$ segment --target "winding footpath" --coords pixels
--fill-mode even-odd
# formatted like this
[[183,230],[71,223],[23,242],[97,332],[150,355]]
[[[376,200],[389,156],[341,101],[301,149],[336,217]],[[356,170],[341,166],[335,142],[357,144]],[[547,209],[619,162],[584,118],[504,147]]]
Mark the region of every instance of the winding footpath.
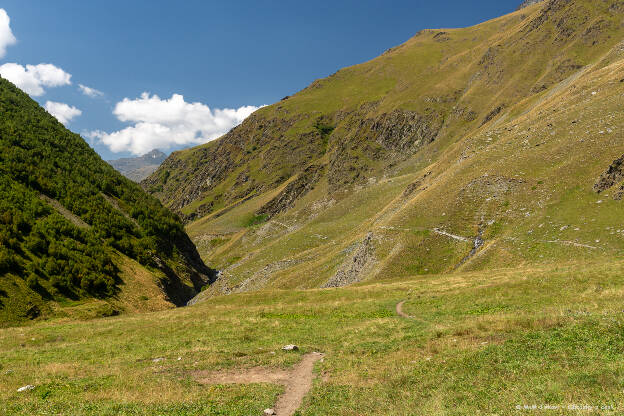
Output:
[[410,315],[406,313],[403,309],[404,304],[409,300],[403,300],[396,304],[396,314],[400,317],[406,319],[412,320],[429,326],[429,322],[426,321],[415,316]]
[[403,300],[396,305],[396,314],[400,316],[407,319],[413,319],[413,317],[407,314],[403,311],[403,305],[405,304],[406,300]]

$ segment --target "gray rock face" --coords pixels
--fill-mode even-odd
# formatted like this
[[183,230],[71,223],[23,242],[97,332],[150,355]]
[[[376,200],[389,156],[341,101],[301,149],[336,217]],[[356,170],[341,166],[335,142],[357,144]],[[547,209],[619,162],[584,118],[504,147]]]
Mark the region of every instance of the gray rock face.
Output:
[[532,5],[535,4],[536,4],[541,2],[545,0],[526,0],[518,7],[518,11],[519,10]]
[[363,241],[353,248],[353,254],[349,255],[346,260],[339,268],[336,274],[327,282],[321,288],[328,288],[343,287],[361,281],[370,270],[376,261],[373,240],[374,234],[370,231]]
[[108,161],[115,169],[128,178],[136,182],[139,182],[147,177],[155,171],[167,157],[164,153],[156,149],[142,156],[134,158],[124,158]]
[[284,190],[272,200],[262,207],[258,212],[259,215],[267,215],[268,218],[271,218],[278,214],[287,210],[300,198],[313,189],[316,184],[321,178],[324,167],[320,165],[313,165],[306,168],[295,180],[288,184]]

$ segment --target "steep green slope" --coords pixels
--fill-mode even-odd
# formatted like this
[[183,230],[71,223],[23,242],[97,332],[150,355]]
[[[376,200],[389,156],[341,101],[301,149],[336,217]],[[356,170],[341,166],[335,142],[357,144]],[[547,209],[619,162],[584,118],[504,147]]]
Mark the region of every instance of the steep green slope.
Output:
[[25,94],[7,81],[0,80],[0,323],[39,316],[50,312],[50,301],[60,302],[72,300],[119,297],[123,281],[122,270],[132,258],[148,269],[173,303],[183,304],[211,279],[212,273],[203,263],[176,216],[100,159],[79,136],[70,132]]
[[[210,293],[253,290],[267,286],[293,288],[348,285],[359,281],[469,269],[484,269],[618,255],[624,249],[618,220],[624,212],[621,203],[597,194],[593,188],[600,175],[624,153],[624,143],[614,134],[621,122],[622,52],[624,1],[551,0],[467,29],[427,30],[372,61],[343,70],[270,107],[263,108],[221,139],[197,148],[175,153],[143,185],[170,207],[182,213],[189,222],[187,228],[203,255],[223,271]],[[616,163],[612,186],[621,180]]]

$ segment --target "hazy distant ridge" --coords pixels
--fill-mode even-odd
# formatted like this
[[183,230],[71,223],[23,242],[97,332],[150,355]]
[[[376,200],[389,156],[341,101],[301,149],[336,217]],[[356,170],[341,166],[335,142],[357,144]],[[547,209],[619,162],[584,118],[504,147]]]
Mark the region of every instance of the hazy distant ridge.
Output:
[[144,179],[153,173],[167,157],[164,153],[157,149],[155,149],[139,157],[131,158],[122,158],[115,160],[108,161],[114,168],[128,178],[136,182],[138,182]]

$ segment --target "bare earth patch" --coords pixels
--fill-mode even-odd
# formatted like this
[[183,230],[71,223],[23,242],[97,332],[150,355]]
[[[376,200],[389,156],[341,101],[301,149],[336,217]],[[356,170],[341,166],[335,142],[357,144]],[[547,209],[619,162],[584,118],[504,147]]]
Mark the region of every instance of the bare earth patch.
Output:
[[303,355],[302,361],[289,370],[276,369],[257,367],[244,370],[228,370],[213,372],[199,371],[194,374],[197,381],[202,384],[242,384],[263,383],[280,384],[285,386],[285,392],[279,397],[274,410],[278,416],[292,416],[301,405],[305,396],[311,388],[314,377],[313,370],[315,363],[323,358],[323,354],[316,352]]
[[258,367],[242,370],[227,370],[209,373],[203,372],[198,372],[195,376],[199,383],[211,385],[216,384],[244,384],[261,383],[284,384],[288,381],[289,371],[277,369],[270,369]]

